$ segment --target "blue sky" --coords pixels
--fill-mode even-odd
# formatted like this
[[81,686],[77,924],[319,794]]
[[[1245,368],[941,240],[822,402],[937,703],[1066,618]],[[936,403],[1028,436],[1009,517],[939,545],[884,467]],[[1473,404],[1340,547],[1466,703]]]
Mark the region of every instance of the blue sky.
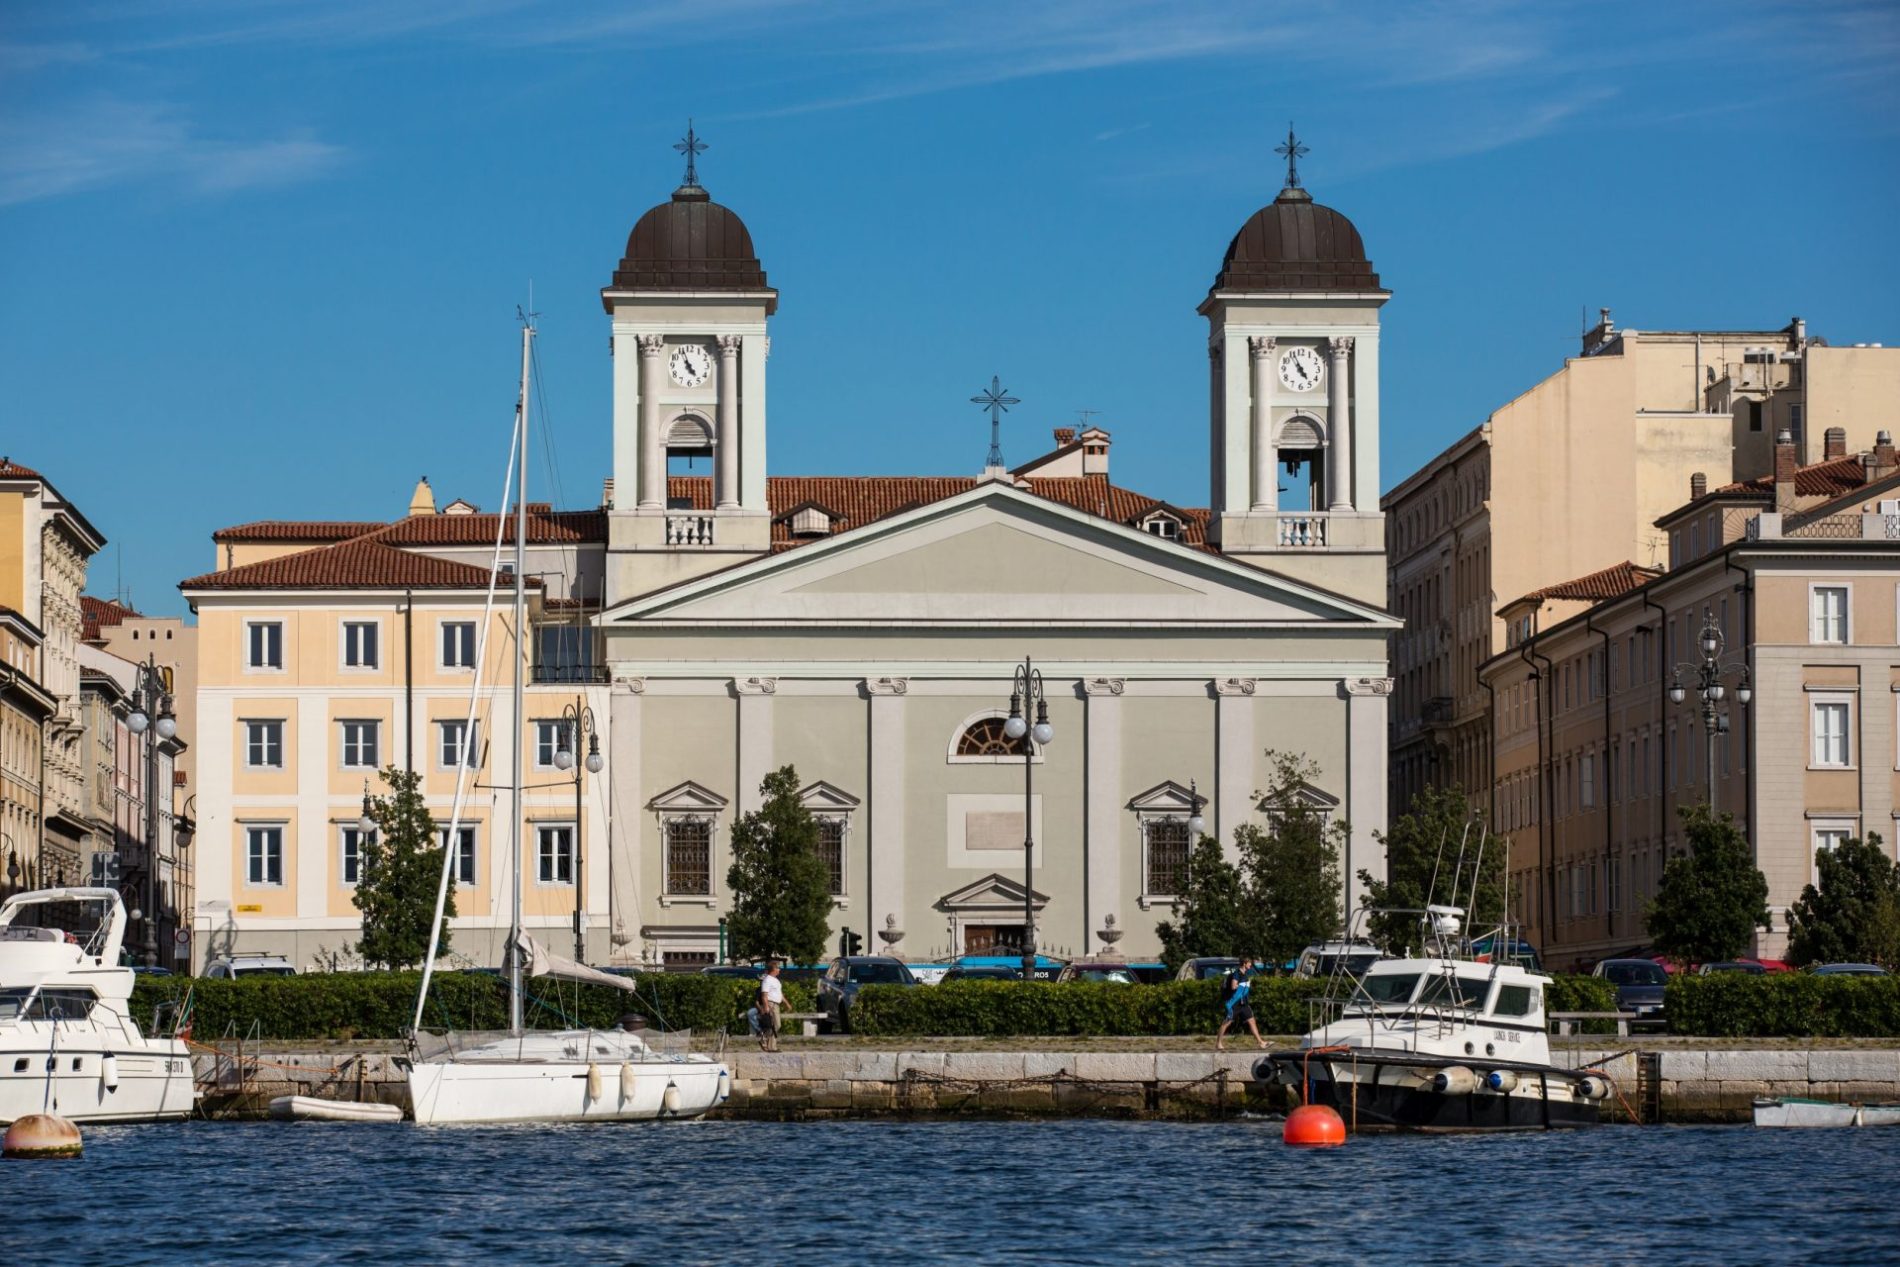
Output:
[[593,505],[610,458],[608,329],[597,299],[640,212],[667,197],[681,171],[671,147],[691,115],[710,144],[700,174],[715,198],[743,214],[781,299],[770,368],[774,473],[974,473],[987,448],[987,419],[967,400],[996,373],[1023,402],[1005,421],[1005,456],[1024,461],[1082,407],[1114,432],[1117,481],[1181,504],[1206,504],[1205,323],[1195,314],[1230,236],[1282,183],[1272,148],[1296,119],[1309,189],[1353,218],[1394,298],[1385,311],[1383,474],[1388,487],[1574,351],[1582,313],[1606,304],[1629,327],[1774,327],[1798,313],[1832,341],[1900,341],[1900,255],[1893,228],[1900,169],[1900,8],[1890,3],[1282,4],[1052,0],[1048,3],[837,4],[710,0],[687,4],[252,0],[0,5],[0,451],[49,475],[114,541],[94,564],[93,592],[123,583],[146,611],[181,612],[175,582],[210,566],[215,527],[269,517],[395,517],[425,472],[441,497],[496,504],[516,375],[514,311],[532,285],[557,482],[537,464],[533,496]]

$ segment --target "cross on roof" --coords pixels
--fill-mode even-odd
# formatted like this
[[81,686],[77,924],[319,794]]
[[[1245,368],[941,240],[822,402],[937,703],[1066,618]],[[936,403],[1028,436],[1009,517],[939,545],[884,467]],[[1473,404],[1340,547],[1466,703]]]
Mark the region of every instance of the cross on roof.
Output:
[[1000,443],[1000,416],[1012,405],[1021,403],[1019,399],[1007,394],[1007,390],[1001,387],[999,377],[993,375],[992,382],[987,390],[969,399],[991,413],[992,435],[990,448],[986,463],[986,467],[999,468],[1004,465]]
[[1300,188],[1301,184],[1297,172],[1297,160],[1310,152],[1309,147],[1298,142],[1293,129],[1293,125],[1290,121],[1286,142],[1275,148],[1274,152],[1286,158],[1288,169],[1285,188]]
[[690,117],[686,136],[672,147],[686,157],[685,186],[697,186],[695,156],[706,151],[708,146],[696,136]]

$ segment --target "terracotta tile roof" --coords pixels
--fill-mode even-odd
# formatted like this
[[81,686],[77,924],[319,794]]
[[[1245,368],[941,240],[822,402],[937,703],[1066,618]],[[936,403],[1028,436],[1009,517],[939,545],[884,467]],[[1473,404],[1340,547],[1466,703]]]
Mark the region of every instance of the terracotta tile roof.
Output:
[[1600,601],[1615,598],[1663,574],[1661,570],[1647,568],[1625,561],[1593,573],[1530,592],[1517,601],[1543,601],[1553,599],[1580,601]]
[[[980,482],[972,477],[887,476],[789,476],[767,478],[767,507],[773,518],[772,541],[774,550],[790,548],[818,538],[794,537],[789,520],[792,511],[813,504],[836,517],[833,533],[855,529],[897,513],[967,492]],[[1157,499],[1112,484],[1101,476],[1029,478],[1023,481],[1034,495],[1129,526],[1155,508],[1168,510],[1184,519],[1182,543],[1198,547],[1206,545],[1207,509],[1179,509]],[[708,511],[714,504],[710,477],[681,476],[668,479],[668,497]]]
[[[1843,457],[1801,467],[1796,471],[1796,492],[1798,496],[1834,497],[1860,488],[1865,483],[1865,468],[1858,454]],[[1713,490],[1708,495],[1765,495],[1773,492],[1776,481],[1772,475],[1729,484]]]
[[0,478],[11,479],[44,479],[38,472],[13,462],[9,458],[0,456]]
[[114,600],[103,600],[87,595],[81,595],[82,641],[96,641],[100,638],[102,628],[120,626],[127,617],[138,617],[142,614]]
[[[182,590],[318,589],[486,589],[490,573],[484,568],[393,548],[377,535],[189,578],[179,584]],[[538,587],[539,579],[529,576],[528,585]]]
[[324,543],[346,541],[381,529],[387,525],[380,521],[282,521],[268,520],[247,523],[217,530],[212,537],[214,543],[291,542],[300,543]]
[[[411,516],[397,521],[378,537],[382,540],[402,546],[494,545],[500,516],[493,513]],[[607,516],[603,510],[554,511],[548,503],[528,503],[527,540],[529,544],[573,544],[604,543],[607,538]],[[507,514],[506,540],[513,540],[513,514]]]

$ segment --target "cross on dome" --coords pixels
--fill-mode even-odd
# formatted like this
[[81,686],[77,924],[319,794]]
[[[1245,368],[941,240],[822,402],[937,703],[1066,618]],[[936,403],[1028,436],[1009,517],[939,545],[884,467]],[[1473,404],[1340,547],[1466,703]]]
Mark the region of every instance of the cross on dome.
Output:
[[999,376],[993,376],[991,385],[983,392],[971,398],[971,403],[976,403],[991,414],[992,434],[990,449],[986,462],[986,467],[999,468],[1004,465],[1000,444],[1000,415],[1007,411],[1009,406],[1020,403],[1019,399],[1007,394],[1007,389],[1001,388]]
[[689,118],[689,126],[685,137],[671,148],[685,155],[686,163],[684,185],[690,187],[699,185],[696,176],[696,157],[707,150],[708,146],[695,135],[691,118]]
[[1285,187],[1291,189],[1301,188],[1301,183],[1297,173],[1297,160],[1310,152],[1309,147],[1298,142],[1290,120],[1286,142],[1274,148],[1275,153],[1284,157],[1287,162],[1288,170]]

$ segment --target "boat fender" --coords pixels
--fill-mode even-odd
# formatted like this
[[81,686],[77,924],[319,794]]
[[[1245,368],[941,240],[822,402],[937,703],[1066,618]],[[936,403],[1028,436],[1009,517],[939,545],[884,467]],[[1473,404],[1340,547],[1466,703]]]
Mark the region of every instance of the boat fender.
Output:
[[665,1111],[669,1114],[678,1114],[681,1109],[682,1097],[679,1089],[675,1083],[669,1080],[662,1097],[662,1104]]
[[586,1092],[589,1100],[597,1100],[601,1098],[603,1089],[603,1082],[600,1068],[597,1063],[591,1062],[587,1065],[586,1078]]
[[1441,1070],[1433,1077],[1431,1085],[1433,1090],[1441,1094],[1454,1095],[1462,1095],[1469,1094],[1477,1090],[1480,1084],[1478,1076],[1471,1069],[1461,1066],[1451,1066]]
[[1489,1073],[1485,1079],[1485,1086],[1490,1090],[1496,1092],[1510,1092],[1518,1086],[1518,1076],[1515,1071],[1505,1070],[1497,1070]]
[[620,1099],[624,1102],[633,1099],[636,1082],[635,1070],[630,1062],[624,1061],[620,1064],[619,1075],[619,1091]]
[[1256,1081],[1264,1083],[1270,1083],[1274,1081],[1278,1072],[1278,1063],[1271,1059],[1263,1057],[1255,1061],[1252,1067],[1252,1078]]
[[103,1056],[101,1063],[101,1082],[106,1091],[115,1093],[119,1085],[119,1078],[116,1054],[109,1053]]
[[1577,1094],[1588,1100],[1602,1100],[1610,1094],[1610,1086],[1605,1078],[1595,1075],[1586,1075],[1576,1083]]
[[731,1074],[726,1068],[721,1067],[718,1077],[715,1103],[724,1103],[729,1096],[731,1085]]

